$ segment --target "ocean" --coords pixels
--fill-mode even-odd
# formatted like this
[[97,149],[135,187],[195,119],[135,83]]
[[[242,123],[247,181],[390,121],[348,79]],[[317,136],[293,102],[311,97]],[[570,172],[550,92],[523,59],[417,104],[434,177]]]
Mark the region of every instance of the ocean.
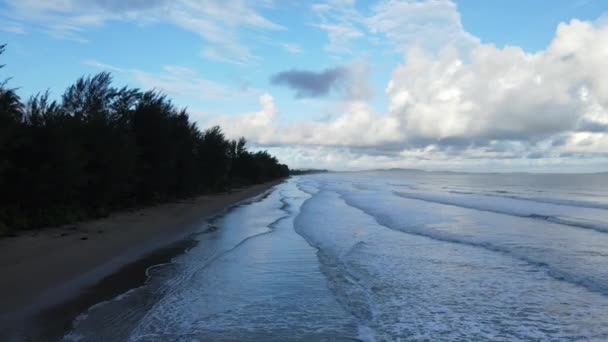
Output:
[[387,171],[328,173],[292,177],[265,194],[244,202],[202,224],[195,245],[168,263],[149,267],[147,284],[95,305],[77,317],[64,340],[189,341],[507,341],[519,340],[608,341],[608,174],[579,175],[553,174],[479,174],[395,170]]

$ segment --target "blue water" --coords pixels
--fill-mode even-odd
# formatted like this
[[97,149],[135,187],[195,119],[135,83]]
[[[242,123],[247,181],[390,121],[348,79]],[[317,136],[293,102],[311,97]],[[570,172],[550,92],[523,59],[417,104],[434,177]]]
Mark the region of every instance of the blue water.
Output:
[[608,341],[608,175],[561,175],[432,173],[413,171],[379,171],[375,172],[333,173],[293,177],[264,195],[241,204],[221,217],[201,224],[201,231],[212,227],[211,231],[197,235],[198,244],[170,263],[150,268],[146,285],[94,306],[77,318],[66,340],[182,341],[203,340],[309,341],[314,340],[340,341],[481,340],[506,341],[521,340]]

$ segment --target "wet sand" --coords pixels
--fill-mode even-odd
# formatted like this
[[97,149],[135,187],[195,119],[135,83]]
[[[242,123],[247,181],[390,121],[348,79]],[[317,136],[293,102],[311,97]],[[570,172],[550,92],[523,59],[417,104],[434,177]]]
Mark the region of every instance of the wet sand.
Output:
[[131,288],[141,285],[145,279],[145,269],[152,265],[168,261],[175,255],[184,251],[191,242],[188,238],[191,234],[206,230],[206,220],[243,200],[260,194],[283,181],[275,181],[219,194],[207,195],[139,210],[114,214],[107,218],[37,232],[0,240],[0,333],[0,337],[21,340],[27,335],[33,340],[42,340],[44,335],[51,340],[68,328],[73,318],[92,304],[108,299]]

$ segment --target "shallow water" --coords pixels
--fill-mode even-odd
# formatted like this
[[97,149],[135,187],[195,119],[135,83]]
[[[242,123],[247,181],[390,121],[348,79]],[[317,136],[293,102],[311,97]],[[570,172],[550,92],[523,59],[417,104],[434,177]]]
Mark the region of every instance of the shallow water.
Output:
[[197,236],[198,244],[170,263],[149,268],[147,284],[108,301],[96,305],[78,317],[65,340],[126,340],[130,341],[249,340],[269,341],[310,340],[496,340],[608,340],[608,175],[485,175],[399,171],[321,174],[296,177],[274,188],[272,192],[241,205],[208,223],[212,231]]

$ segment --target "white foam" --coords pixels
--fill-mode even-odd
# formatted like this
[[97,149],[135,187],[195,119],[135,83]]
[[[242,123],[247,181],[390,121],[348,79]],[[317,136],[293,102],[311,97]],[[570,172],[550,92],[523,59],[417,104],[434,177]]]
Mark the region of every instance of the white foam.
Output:
[[[482,187],[444,174],[407,173],[408,179],[401,179],[403,172],[379,173],[339,173],[294,177],[267,197],[237,208],[215,222],[219,229],[200,236],[200,244],[175,260],[176,268],[160,268],[150,273],[152,283],[142,290],[93,310],[82,318],[82,327],[96,327],[97,338],[138,341],[157,340],[241,340],[264,341],[301,340],[494,340],[606,340],[608,316],[608,234],[589,229],[573,228],[573,223],[595,224],[606,220],[602,209],[505,197],[527,193],[511,184],[496,184],[495,188],[510,192],[496,196],[484,196]],[[120,322],[122,312],[138,306],[145,294],[159,295],[129,317],[131,326]],[[559,198],[557,191],[545,189],[549,198]],[[86,340],[77,330],[72,336]],[[557,219],[576,222],[548,222]],[[486,175],[484,183],[495,179]],[[448,193],[457,188],[462,194]],[[398,187],[402,197],[393,193]]]

